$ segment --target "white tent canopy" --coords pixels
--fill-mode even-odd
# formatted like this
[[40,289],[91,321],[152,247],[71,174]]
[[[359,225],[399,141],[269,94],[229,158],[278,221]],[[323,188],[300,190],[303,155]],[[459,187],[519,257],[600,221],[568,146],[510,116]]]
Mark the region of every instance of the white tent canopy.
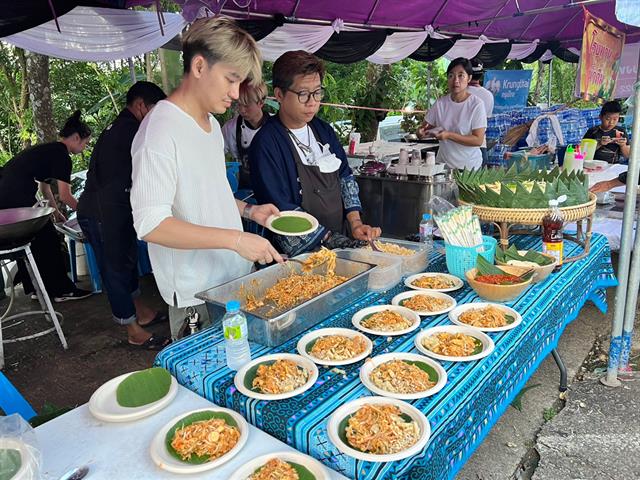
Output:
[[5,37],[4,40],[26,50],[62,59],[82,61],[109,61],[137,56],[161,47],[181,32],[187,23],[180,14],[164,13],[163,34],[160,30],[159,16],[154,12],[78,6],[68,13],[59,17],[60,32],[53,20],[19,33]]
[[[82,61],[109,61],[137,56],[164,46],[184,29],[187,23],[180,14],[163,13],[164,22],[161,30],[158,15],[154,12],[79,6],[58,18],[60,32],[53,20],[25,31],[2,38],[6,41],[24,49],[53,57]],[[335,32],[361,30],[344,26],[339,18],[330,25],[296,24],[285,23],[258,42],[265,60],[273,61],[288,50],[300,49],[313,53],[323,47]],[[382,46],[366,60],[379,64],[390,64],[408,57],[429,37],[436,39],[449,38],[434,31],[432,27],[426,26],[423,32],[396,32],[388,36]],[[493,40],[482,36],[476,39],[459,39],[445,55],[449,60],[459,56],[473,58],[486,43],[501,43],[509,40]],[[512,44],[508,59],[521,59],[527,57],[536,49],[538,41],[525,44]],[[549,59],[552,54],[547,51]]]

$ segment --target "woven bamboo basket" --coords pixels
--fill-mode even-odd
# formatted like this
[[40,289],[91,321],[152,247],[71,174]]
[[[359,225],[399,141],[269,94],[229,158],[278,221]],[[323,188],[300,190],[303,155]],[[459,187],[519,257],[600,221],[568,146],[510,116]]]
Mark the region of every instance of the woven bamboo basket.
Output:
[[[473,204],[473,213],[477,215],[480,220],[487,222],[506,223],[522,225],[540,225],[544,216],[549,212],[548,208],[524,209],[503,208],[489,207]],[[588,218],[596,211],[596,194],[589,193],[590,201],[583,204],[560,208],[563,214],[565,222],[573,222]],[[460,200],[458,204],[465,205],[469,204]]]
[[[516,231],[517,226],[540,226],[544,217],[548,212],[548,208],[526,209],[498,208],[472,204],[459,200],[460,205],[472,205],[473,211],[481,221],[493,223],[498,229],[500,238],[498,243],[503,250],[509,247],[509,235],[521,233],[530,234],[531,230]],[[574,262],[587,256],[590,251],[590,241],[592,234],[592,227],[593,215],[596,209],[596,194],[589,193],[590,201],[583,204],[560,208],[563,214],[565,223],[576,222],[576,233],[571,235],[564,233],[564,239],[574,242],[583,247],[582,253],[564,259],[564,263]],[[584,229],[583,221],[587,221]]]

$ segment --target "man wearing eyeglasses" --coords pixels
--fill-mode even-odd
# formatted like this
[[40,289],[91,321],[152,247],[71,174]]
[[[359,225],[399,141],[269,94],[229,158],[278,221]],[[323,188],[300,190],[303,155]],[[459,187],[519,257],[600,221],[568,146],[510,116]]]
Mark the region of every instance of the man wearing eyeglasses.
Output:
[[275,204],[281,210],[303,210],[317,218],[321,227],[313,233],[303,236],[277,236],[273,239],[283,252],[291,256],[314,249],[321,245],[331,248],[353,248],[380,236],[381,230],[363,223],[360,216],[361,208],[359,190],[338,137],[330,125],[316,117],[324,94],[322,82],[325,71],[321,60],[303,50],[284,53],[273,65],[273,82],[274,94],[280,105],[279,113],[267,121],[252,142],[249,152],[251,179],[257,201]]
[[248,151],[253,139],[264,123],[269,115],[263,110],[267,93],[267,86],[263,81],[254,86],[246,81],[240,85],[237,106],[238,114],[224,124],[222,130],[225,146],[225,154],[229,154],[240,164],[239,183],[239,188],[251,188],[250,173],[248,162]]

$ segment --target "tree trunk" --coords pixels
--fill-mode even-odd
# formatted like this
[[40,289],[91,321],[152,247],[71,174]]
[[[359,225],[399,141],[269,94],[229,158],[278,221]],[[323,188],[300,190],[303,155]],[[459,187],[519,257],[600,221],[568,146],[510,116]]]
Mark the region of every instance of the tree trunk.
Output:
[[158,49],[160,63],[160,67],[162,84],[162,88],[164,92],[170,92],[169,86],[168,67],[167,62],[165,56],[166,54],[163,48]]
[[[29,88],[28,83],[27,62],[25,52],[22,48],[16,48],[15,51],[19,61],[21,73],[21,77],[19,109],[19,119],[21,130],[24,126],[22,117],[29,106]],[[31,146],[31,138],[25,137],[22,142],[22,149],[25,149]]]
[[[386,66],[369,63],[365,74],[366,82],[366,89],[362,94],[357,96],[356,101],[363,105],[371,107],[381,107],[384,96],[382,90],[384,86],[381,81],[381,77]],[[357,131],[361,133],[361,140],[364,142],[374,141],[376,139],[379,120],[375,111],[355,110],[354,115],[354,126]]]
[[146,77],[147,81],[152,82],[153,82],[153,71],[151,57],[151,53],[149,52],[144,54],[145,62]]
[[57,131],[53,115],[52,101],[49,74],[49,57],[38,54],[29,51],[26,56],[27,79],[31,104],[32,108],[34,128],[38,139],[41,142],[55,141],[57,137]]
[[539,101],[541,85],[544,79],[544,64],[540,61],[538,61],[538,68],[536,78],[536,85],[534,91],[533,97],[533,101],[534,105],[538,105]]

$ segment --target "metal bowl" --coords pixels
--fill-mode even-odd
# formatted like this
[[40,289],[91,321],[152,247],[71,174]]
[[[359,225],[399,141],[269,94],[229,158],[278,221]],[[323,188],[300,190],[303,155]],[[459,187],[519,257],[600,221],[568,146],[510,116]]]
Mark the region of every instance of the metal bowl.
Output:
[[49,220],[51,215],[55,210],[50,207],[41,207],[37,208],[25,207],[0,210],[0,250],[8,250],[22,246],[30,242]]

